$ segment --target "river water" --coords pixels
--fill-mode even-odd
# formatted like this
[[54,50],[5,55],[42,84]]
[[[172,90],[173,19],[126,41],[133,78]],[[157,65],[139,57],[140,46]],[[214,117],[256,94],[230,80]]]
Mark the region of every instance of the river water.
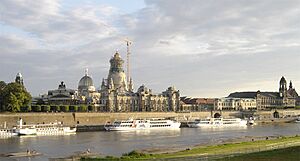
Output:
[[249,126],[245,128],[210,128],[206,129],[196,128],[181,128],[177,130],[145,130],[125,132],[117,132],[113,131],[109,132],[104,131],[96,132],[83,132],[71,135],[57,136],[26,136],[7,138],[0,138],[0,153],[17,152],[23,152],[29,149],[33,149],[43,154],[43,155],[30,158],[0,158],[0,160],[7,160],[11,161],[18,160],[23,161],[47,160],[50,158],[57,158],[70,156],[79,151],[84,151],[89,148],[94,153],[100,153],[104,155],[110,155],[119,156],[135,149],[161,149],[193,147],[194,145],[219,143],[227,140],[248,137],[260,137],[290,135],[300,135],[300,124],[292,123],[287,124],[267,125],[261,125]]

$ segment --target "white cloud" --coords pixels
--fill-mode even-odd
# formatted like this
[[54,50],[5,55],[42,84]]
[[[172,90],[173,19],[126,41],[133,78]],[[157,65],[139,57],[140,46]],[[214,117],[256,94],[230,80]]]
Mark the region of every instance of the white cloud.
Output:
[[6,75],[12,75],[21,70],[28,81],[27,86],[35,95],[50,88],[55,88],[57,83],[61,80],[66,80],[68,87],[76,88],[78,81],[83,74],[83,68],[90,67],[95,84],[99,85],[102,78],[107,76],[110,56],[118,49],[124,58],[126,49],[123,40],[126,37],[133,40],[132,53],[132,73],[136,85],[145,84],[157,91],[163,90],[169,85],[176,85],[184,95],[210,97],[226,96],[231,91],[254,88],[253,90],[262,89],[278,90],[267,82],[277,81],[282,75],[286,75],[288,79],[300,80],[297,74],[300,68],[298,64],[300,47],[300,16],[300,1],[294,0],[282,1],[278,0],[254,1],[239,1],[227,0],[223,1],[175,0],[145,0],[145,7],[132,13],[122,13],[120,8],[116,8],[111,6],[80,2],[72,7],[65,8],[62,4],[63,0],[46,0],[40,1],[26,0],[1,0],[0,5],[0,27],[11,28],[3,30],[0,35],[0,67],[9,69],[0,71],[0,78],[7,81]]

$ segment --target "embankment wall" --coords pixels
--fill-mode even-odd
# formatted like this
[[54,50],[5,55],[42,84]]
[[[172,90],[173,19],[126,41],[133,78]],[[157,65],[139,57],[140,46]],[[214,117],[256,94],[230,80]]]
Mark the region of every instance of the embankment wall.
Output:
[[[144,112],[112,113],[88,112],[82,113],[78,112],[74,113],[70,112],[71,113],[0,113],[0,128],[4,128],[3,127],[5,123],[7,127],[13,127],[21,117],[26,124],[37,124],[48,123],[58,121],[62,122],[67,125],[77,125],[75,124],[84,125],[102,125],[109,121],[111,122],[115,120],[124,120],[130,118],[160,118],[173,117],[179,120],[189,120],[193,118],[202,118],[209,117],[213,115],[218,112],[224,117],[242,117],[252,115],[258,116],[261,119],[273,119],[274,110],[270,111],[247,112],[235,111],[216,111],[210,112],[212,111],[194,112],[187,113],[173,112]],[[300,110],[277,110],[280,116],[291,116],[300,115]]]

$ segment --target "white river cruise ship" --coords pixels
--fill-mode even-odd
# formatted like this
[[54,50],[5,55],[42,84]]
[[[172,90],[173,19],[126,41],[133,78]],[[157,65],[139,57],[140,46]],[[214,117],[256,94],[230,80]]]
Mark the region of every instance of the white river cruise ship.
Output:
[[17,134],[16,129],[10,129],[4,128],[6,129],[0,129],[0,137],[9,137],[18,135],[18,132]]
[[174,120],[157,118],[152,118],[150,119],[132,119],[119,121],[115,121],[111,124],[109,123],[104,126],[104,128],[108,131],[127,131],[132,130],[151,129],[177,129],[180,127],[181,123]]
[[47,124],[39,124],[27,125],[23,125],[23,122],[21,118],[19,121],[19,125],[13,128],[16,130],[16,131],[18,135],[62,135],[76,133],[76,127],[73,127],[65,126],[58,122]]
[[219,117],[221,118],[212,118],[200,119],[196,119],[195,121],[188,123],[188,126],[191,127],[232,127],[247,126],[248,122],[247,120],[243,120],[239,118],[225,118]]

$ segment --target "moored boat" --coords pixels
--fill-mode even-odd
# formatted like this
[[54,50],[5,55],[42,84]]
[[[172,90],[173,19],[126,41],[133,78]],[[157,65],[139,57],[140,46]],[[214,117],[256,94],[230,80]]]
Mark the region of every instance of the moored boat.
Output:
[[7,129],[0,129],[0,137],[9,137],[18,135],[18,132],[17,134],[16,129],[9,129],[5,128]]
[[115,121],[111,124],[109,123],[104,126],[104,128],[108,131],[128,131],[132,130],[151,129],[177,129],[180,127],[181,123],[174,120],[158,118],[152,118],[150,119],[132,119],[119,121]]
[[22,119],[20,119],[19,124],[19,125],[15,127],[16,131],[18,135],[62,135],[67,134],[76,133],[76,127],[73,127],[65,126],[58,122],[47,124],[37,124],[27,125],[23,125]]
[[243,120],[239,118],[225,118],[219,117],[221,118],[214,118],[196,119],[195,121],[188,123],[188,126],[191,127],[232,127],[247,126],[248,121],[247,120]]

